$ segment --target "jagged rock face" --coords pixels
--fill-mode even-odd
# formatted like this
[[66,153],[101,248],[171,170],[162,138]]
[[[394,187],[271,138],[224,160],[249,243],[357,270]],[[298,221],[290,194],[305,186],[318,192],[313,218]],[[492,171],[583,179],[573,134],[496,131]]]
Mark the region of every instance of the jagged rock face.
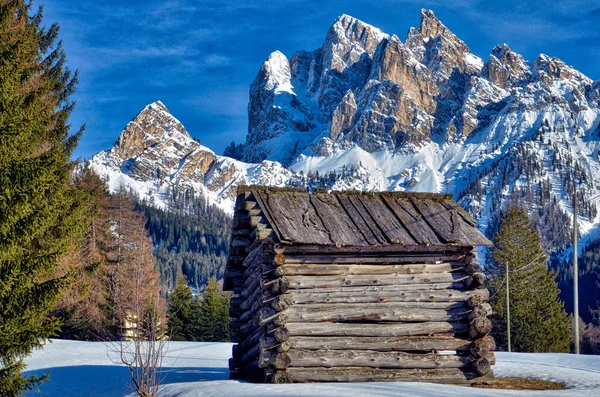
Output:
[[383,148],[392,151],[406,143],[416,144],[429,140],[431,121],[428,116],[410,95],[406,94],[402,86],[390,80],[379,82],[372,81],[363,91],[359,99],[359,107],[363,110],[355,125],[343,139],[338,139],[338,143],[348,147],[355,143],[368,152],[375,152]]
[[447,80],[457,73],[461,73],[474,74],[480,72],[483,66],[483,62],[471,53],[467,45],[450,31],[446,26],[441,23],[430,10],[422,10],[421,15],[421,25],[419,30],[413,29],[409,30],[406,42],[407,47],[415,54],[418,54],[417,59],[431,70],[432,76],[437,80],[438,84]]
[[[306,155],[326,156],[339,149],[346,150],[355,146],[372,153],[384,150],[395,152],[414,152],[434,141],[448,144],[464,141],[488,129],[503,125],[502,119],[512,115],[525,123],[508,127],[510,131],[521,131],[532,128],[531,119],[558,108],[568,112],[585,124],[595,117],[590,112],[598,106],[598,85],[560,60],[542,55],[532,65],[506,45],[495,46],[486,63],[471,53],[467,45],[454,34],[430,10],[422,10],[420,27],[410,29],[404,43],[395,35],[391,36],[374,27],[346,15],[340,16],[329,30],[322,48],[311,52],[299,51],[288,61],[280,57],[280,63],[286,67],[282,80],[291,88],[283,95],[270,84],[253,84],[249,109],[250,126],[246,142],[246,160],[257,161],[267,158],[289,164],[302,152]],[[268,81],[276,72],[263,66],[256,81]],[[270,99],[279,96],[287,99],[281,103]]]
[[[450,124],[454,130],[456,135],[447,134],[447,141],[450,142],[457,138],[467,137],[490,126],[500,110],[504,107],[505,103],[502,100],[510,94],[505,90],[501,89],[500,87],[481,77],[474,76],[471,77],[461,112],[454,116]],[[459,129],[461,129],[461,135],[457,137]]]
[[347,15],[341,15],[330,29],[321,50],[321,63],[320,82],[318,94],[318,101],[320,113],[319,119],[322,123],[327,121],[345,94],[347,90],[357,90],[365,84],[371,68],[371,59],[379,44],[387,35],[380,30]]
[[[289,60],[281,52],[277,51],[272,53],[262,67],[250,90],[250,101],[248,109],[249,130],[243,154],[246,161],[251,162],[259,162],[268,157],[283,162],[289,162],[297,152],[289,149],[307,140],[307,133],[315,127],[312,121],[314,117],[308,107],[297,99],[291,80],[292,73]],[[295,71],[296,75],[300,72],[297,66]],[[297,59],[295,64],[302,61]]]
[[[170,114],[165,105],[159,101],[148,106],[133,119],[125,128],[119,137],[114,147],[109,151],[114,163],[122,163],[129,175],[140,180],[157,179],[162,180],[169,178],[173,169],[177,169],[182,157],[189,160],[183,164],[186,172],[194,172],[196,178],[201,178],[202,171],[206,172],[217,158],[214,153],[201,147],[201,145],[193,140],[180,122]],[[193,170],[191,164],[194,163]]]
[[181,123],[174,118],[170,116],[167,108],[162,102],[158,101],[148,106],[141,112],[127,125],[117,141],[113,149],[118,156],[123,159],[127,159],[137,156],[150,147],[166,139],[170,139],[169,135],[172,133],[187,133]]
[[524,85],[528,83],[532,80],[532,74],[528,64],[521,55],[514,52],[505,44],[500,46],[496,46],[493,50],[482,74],[490,81],[500,88],[507,89],[516,86]]
[[343,133],[347,132],[356,122],[357,110],[357,104],[353,93],[350,89],[335,110],[332,118],[329,136],[330,140],[334,141]]
[[402,86],[406,93],[424,110],[431,113],[435,108],[434,99],[438,93],[438,87],[434,82],[431,75],[430,70],[423,65],[409,48],[401,43],[397,36],[392,36],[391,40],[384,40],[381,45],[379,50],[375,57],[375,66],[370,79],[380,81],[390,80]]
[[589,84],[593,84],[592,80],[583,75],[583,74],[568,66],[561,60],[553,57],[549,57],[546,55],[542,54],[536,59],[535,68],[538,73],[538,80],[548,84],[556,80],[570,80],[578,83]]
[[289,62],[285,56],[277,51],[271,54],[261,69],[250,90],[249,117],[249,128],[244,151],[244,161],[257,162],[266,158],[288,164],[318,136],[328,130],[334,112],[348,91],[360,90],[366,83],[371,72],[372,57],[381,41],[388,36],[378,29],[346,15],[341,15],[331,27],[321,48],[312,52],[300,51],[294,54]]

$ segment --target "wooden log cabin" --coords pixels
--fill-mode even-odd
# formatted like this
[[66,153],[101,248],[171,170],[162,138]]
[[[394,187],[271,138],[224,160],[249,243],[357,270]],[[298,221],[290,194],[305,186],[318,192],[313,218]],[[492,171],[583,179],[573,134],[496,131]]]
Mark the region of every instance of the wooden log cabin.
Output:
[[482,287],[484,278],[474,250],[476,246],[492,244],[476,229],[476,221],[447,195],[426,193],[308,192],[296,189],[239,186],[228,262],[225,274],[225,289],[233,291],[230,313],[233,350],[230,365],[231,378],[256,382],[279,383],[297,382],[418,381],[460,384],[492,379],[494,342],[491,336],[489,293]]

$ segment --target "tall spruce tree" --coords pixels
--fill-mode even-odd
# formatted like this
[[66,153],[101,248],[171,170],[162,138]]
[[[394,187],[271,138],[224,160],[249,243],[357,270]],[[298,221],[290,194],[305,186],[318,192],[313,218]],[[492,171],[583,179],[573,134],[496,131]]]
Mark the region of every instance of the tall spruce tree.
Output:
[[22,377],[23,358],[58,330],[58,321],[47,316],[71,278],[71,273],[57,278],[54,271],[58,259],[85,228],[85,195],[71,185],[71,175],[74,164],[69,161],[81,132],[70,136],[68,118],[75,105],[69,98],[75,87],[78,78],[65,67],[65,54],[60,44],[55,44],[59,27],[53,24],[49,29],[43,28],[41,9],[33,15],[30,2],[23,0],[2,0],[0,4],[0,114],[0,396],[22,395],[24,391],[34,389],[42,377]]
[[563,304],[558,297],[560,292],[555,280],[555,274],[546,267],[547,256],[541,247],[541,239],[524,211],[512,207],[506,213],[494,238],[494,244],[487,269],[489,276],[489,286],[493,297],[491,301],[494,313],[493,320],[494,324],[493,333],[499,347],[507,349],[506,285],[505,278],[506,266],[509,272],[511,327],[511,346],[514,351],[525,352],[568,352],[570,347],[570,321]]
[[195,304],[193,294],[184,276],[180,275],[177,281],[175,290],[168,300],[167,314],[168,318],[168,332],[171,340],[178,341],[192,341],[196,339],[193,333],[193,307]]
[[197,302],[195,311],[196,315],[194,320],[196,340],[203,341],[229,341],[229,316],[230,296],[225,292],[219,293],[216,279],[212,276],[209,280],[205,290]]

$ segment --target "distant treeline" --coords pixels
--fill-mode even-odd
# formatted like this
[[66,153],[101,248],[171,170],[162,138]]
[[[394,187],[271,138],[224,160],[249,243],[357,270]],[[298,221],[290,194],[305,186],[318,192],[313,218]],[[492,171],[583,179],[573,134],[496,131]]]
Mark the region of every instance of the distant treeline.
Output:
[[136,209],[144,214],[146,220],[145,225],[155,247],[155,253],[162,283],[170,290],[174,289],[179,275],[184,275],[190,285],[198,290],[202,289],[207,283],[210,277],[222,279],[229,246],[229,239],[231,231],[231,218],[221,210],[213,206],[207,206],[205,198],[188,193],[177,195],[181,198],[177,200],[171,195],[166,204],[171,208],[167,211],[159,209],[144,201],[136,203]]

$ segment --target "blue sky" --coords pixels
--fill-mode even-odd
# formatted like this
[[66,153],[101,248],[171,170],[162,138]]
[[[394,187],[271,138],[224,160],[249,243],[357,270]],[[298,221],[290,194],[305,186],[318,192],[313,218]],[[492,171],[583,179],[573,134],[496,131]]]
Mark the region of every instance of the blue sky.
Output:
[[486,60],[494,45],[504,43],[533,62],[539,53],[557,56],[597,81],[600,76],[600,1],[538,1],[412,0],[328,1],[270,0],[245,1],[215,0],[38,0],[34,3],[45,5],[45,23],[59,22],[70,68],[80,71],[80,85],[75,96],[77,107],[71,120],[75,127],[87,122],[87,129],[75,155],[86,158],[112,145],[125,125],[147,104],[160,99],[186,127],[190,133],[219,154],[230,141],[244,141],[247,130],[248,90],[260,67],[271,51],[280,50],[289,57],[298,49],[312,50],[321,46],[329,27],[338,15],[346,13],[398,36],[403,40],[409,27],[419,25],[421,8],[429,8],[479,56]]

